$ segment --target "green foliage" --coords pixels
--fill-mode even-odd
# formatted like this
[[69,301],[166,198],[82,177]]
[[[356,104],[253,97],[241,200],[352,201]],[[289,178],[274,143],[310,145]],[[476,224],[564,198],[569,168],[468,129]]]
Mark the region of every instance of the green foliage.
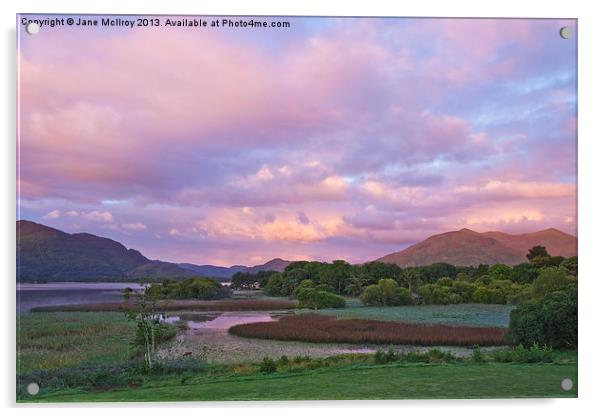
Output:
[[278,272],[274,271],[260,271],[257,273],[236,272],[232,277],[230,288],[234,289],[258,289],[263,287],[267,284],[269,277]]
[[575,282],[575,278],[569,276],[567,270],[561,267],[547,267],[540,270],[539,275],[532,284],[532,295],[535,300],[540,299],[548,293],[560,290]]
[[562,349],[577,347],[577,290],[575,285],[568,285],[561,290],[547,293],[539,300],[529,301],[521,304],[511,312],[509,330],[507,334],[507,339],[514,344],[532,345],[536,343]]
[[304,289],[314,289],[316,285],[313,281],[309,279],[305,279],[297,286],[293,293],[295,297],[297,297],[300,291]]
[[538,274],[538,268],[531,263],[521,263],[513,267],[509,275],[509,279],[517,283],[531,283],[537,278]]
[[392,306],[409,305],[413,303],[411,294],[408,289],[399,286],[395,280],[387,278],[379,280],[378,284],[368,286],[362,293],[360,297],[361,302],[368,306]]
[[578,259],[576,256],[572,256],[574,257],[567,258],[563,260],[560,264],[560,266],[566,269],[569,274],[573,276],[577,276],[578,272]]
[[453,280],[448,277],[444,277],[440,279],[439,279],[436,284],[440,286],[449,287],[451,287],[453,284]]
[[310,288],[302,288],[297,292],[298,308],[305,308],[317,309],[328,308],[345,308],[346,303],[344,298],[335,294],[321,290]]
[[478,303],[499,304],[506,304],[506,297],[503,291],[499,289],[493,289],[486,287],[481,286],[476,289],[473,295],[474,301]]
[[549,258],[550,256],[546,249],[546,247],[539,245],[530,248],[526,256],[529,261],[533,263],[537,263],[540,259],[545,258]]
[[260,364],[259,369],[262,373],[273,373],[277,371],[277,366],[276,362],[272,359],[268,357],[264,357]]
[[476,363],[481,363],[485,361],[483,354],[478,346],[476,346],[473,350],[471,356],[471,360]]
[[206,278],[193,278],[180,281],[166,280],[161,284],[153,284],[147,289],[147,293],[159,299],[192,299],[209,300],[225,298],[229,296],[229,290],[212,279]]
[[553,351],[551,347],[545,346],[541,347],[535,342],[530,348],[526,348],[521,344],[509,351],[498,351],[493,354],[493,360],[496,362],[501,362],[506,363],[510,362],[521,363],[549,363],[553,361]]
[[512,271],[512,268],[506,265],[502,264],[495,264],[491,266],[490,267],[488,273],[493,279],[509,279]]
[[421,297],[423,304],[438,304],[440,305],[455,304],[463,302],[461,296],[454,292],[453,287],[443,286],[435,284],[428,284],[423,286],[418,289],[418,293]]

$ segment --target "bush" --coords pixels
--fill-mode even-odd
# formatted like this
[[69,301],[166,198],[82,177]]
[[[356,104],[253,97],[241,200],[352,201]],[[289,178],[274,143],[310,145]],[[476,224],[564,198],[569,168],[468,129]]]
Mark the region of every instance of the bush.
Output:
[[380,279],[377,285],[370,285],[364,290],[360,296],[362,303],[369,306],[393,306],[408,305],[414,303],[410,292],[407,288],[400,287],[396,281],[392,279]]
[[552,347],[541,347],[537,344],[533,344],[530,348],[526,348],[521,344],[509,351],[498,351],[493,354],[493,361],[506,363],[510,362],[527,363],[538,363],[543,362],[548,363],[553,361]]
[[567,270],[561,267],[546,267],[540,271],[539,275],[532,284],[532,295],[534,299],[541,299],[548,293],[560,290],[575,282],[574,278],[569,276]]
[[541,300],[531,301],[521,304],[511,312],[509,328],[507,339],[514,344],[533,345],[533,344],[546,345],[556,348],[577,348],[577,289],[573,284],[562,291],[551,292],[545,295]]
[[384,364],[396,361],[397,357],[397,354],[395,350],[391,345],[386,352],[380,349],[375,352],[374,355],[374,362],[377,364]]
[[491,304],[506,304],[507,302],[506,295],[502,289],[492,289],[485,287],[478,287],[474,293],[474,301],[478,303]]
[[369,306],[378,306],[382,305],[382,294],[380,289],[377,285],[373,284],[366,287],[360,296],[360,299],[363,304]]
[[263,373],[272,373],[276,372],[277,368],[276,362],[272,359],[268,357],[264,357],[262,361],[260,362],[259,371]]
[[473,349],[471,357],[471,360],[476,363],[481,363],[485,361],[484,357],[479,347],[478,346]]
[[230,296],[229,290],[212,279],[206,278],[192,278],[180,281],[167,280],[160,284],[152,284],[147,290],[149,294],[159,299],[193,299],[210,300],[226,298]]
[[313,309],[332,308],[344,308],[346,305],[345,299],[342,297],[329,292],[308,288],[298,290],[297,296],[299,308],[309,308]]
[[417,290],[422,299],[425,304],[437,304],[442,305],[462,303],[462,297],[453,291],[452,287],[441,286],[432,284],[428,284],[421,287]]

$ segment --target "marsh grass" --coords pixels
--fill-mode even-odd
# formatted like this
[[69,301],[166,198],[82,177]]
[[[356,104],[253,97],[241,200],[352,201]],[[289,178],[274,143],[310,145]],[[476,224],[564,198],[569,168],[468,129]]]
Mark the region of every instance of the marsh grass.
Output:
[[502,328],[489,328],[431,325],[423,325],[360,319],[338,319],[322,315],[307,314],[303,315],[286,316],[277,321],[252,323],[233,326],[229,330],[230,334],[246,337],[269,339],[327,343],[378,344],[415,345],[452,345],[467,346],[478,345],[485,346],[505,344],[504,337],[506,330]]
[[130,358],[129,344],[133,335],[133,324],[127,321],[122,313],[113,312],[100,314],[92,313],[52,313],[24,314],[19,316],[17,332],[17,372],[21,373],[36,370],[75,366],[87,364],[114,363],[124,362]]

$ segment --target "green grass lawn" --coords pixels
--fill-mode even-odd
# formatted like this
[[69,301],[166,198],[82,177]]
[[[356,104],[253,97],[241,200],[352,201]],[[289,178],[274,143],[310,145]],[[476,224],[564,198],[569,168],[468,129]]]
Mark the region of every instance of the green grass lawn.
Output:
[[317,313],[344,318],[360,318],[391,321],[398,321],[410,323],[489,327],[507,327],[509,323],[509,316],[513,305],[475,304],[457,304],[455,305],[432,305],[385,307],[352,307],[341,309],[324,309],[316,311],[301,310],[296,313]]
[[17,373],[26,373],[30,371],[63,367],[69,367],[92,364],[117,363],[127,361],[129,355],[128,346],[133,333],[133,323],[127,321],[123,313],[111,312],[96,313],[92,312],[56,312],[54,313],[31,313],[20,315],[17,324]]
[[[573,362],[569,364],[440,364],[436,365],[414,364],[392,364],[381,366],[354,366],[339,368],[329,368],[297,373],[225,377],[204,375],[185,379],[180,376],[153,381],[140,387],[100,392],[68,391],[35,397],[33,401],[58,402],[103,401],[212,401],[235,400],[346,400],[368,399],[501,398],[550,397],[577,397],[577,364]],[[574,386],[571,391],[563,391],[560,386],[561,381],[567,377],[573,380]]]

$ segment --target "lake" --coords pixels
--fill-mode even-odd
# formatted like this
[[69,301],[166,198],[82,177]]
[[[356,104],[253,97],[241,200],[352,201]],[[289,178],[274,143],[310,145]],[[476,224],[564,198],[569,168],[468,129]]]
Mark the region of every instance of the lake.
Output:
[[97,303],[114,302],[122,300],[121,290],[127,287],[134,289],[139,289],[140,285],[136,283],[84,283],[62,282],[60,283],[32,284],[17,284],[17,303],[16,305],[18,314],[30,312],[32,307],[87,303]]

